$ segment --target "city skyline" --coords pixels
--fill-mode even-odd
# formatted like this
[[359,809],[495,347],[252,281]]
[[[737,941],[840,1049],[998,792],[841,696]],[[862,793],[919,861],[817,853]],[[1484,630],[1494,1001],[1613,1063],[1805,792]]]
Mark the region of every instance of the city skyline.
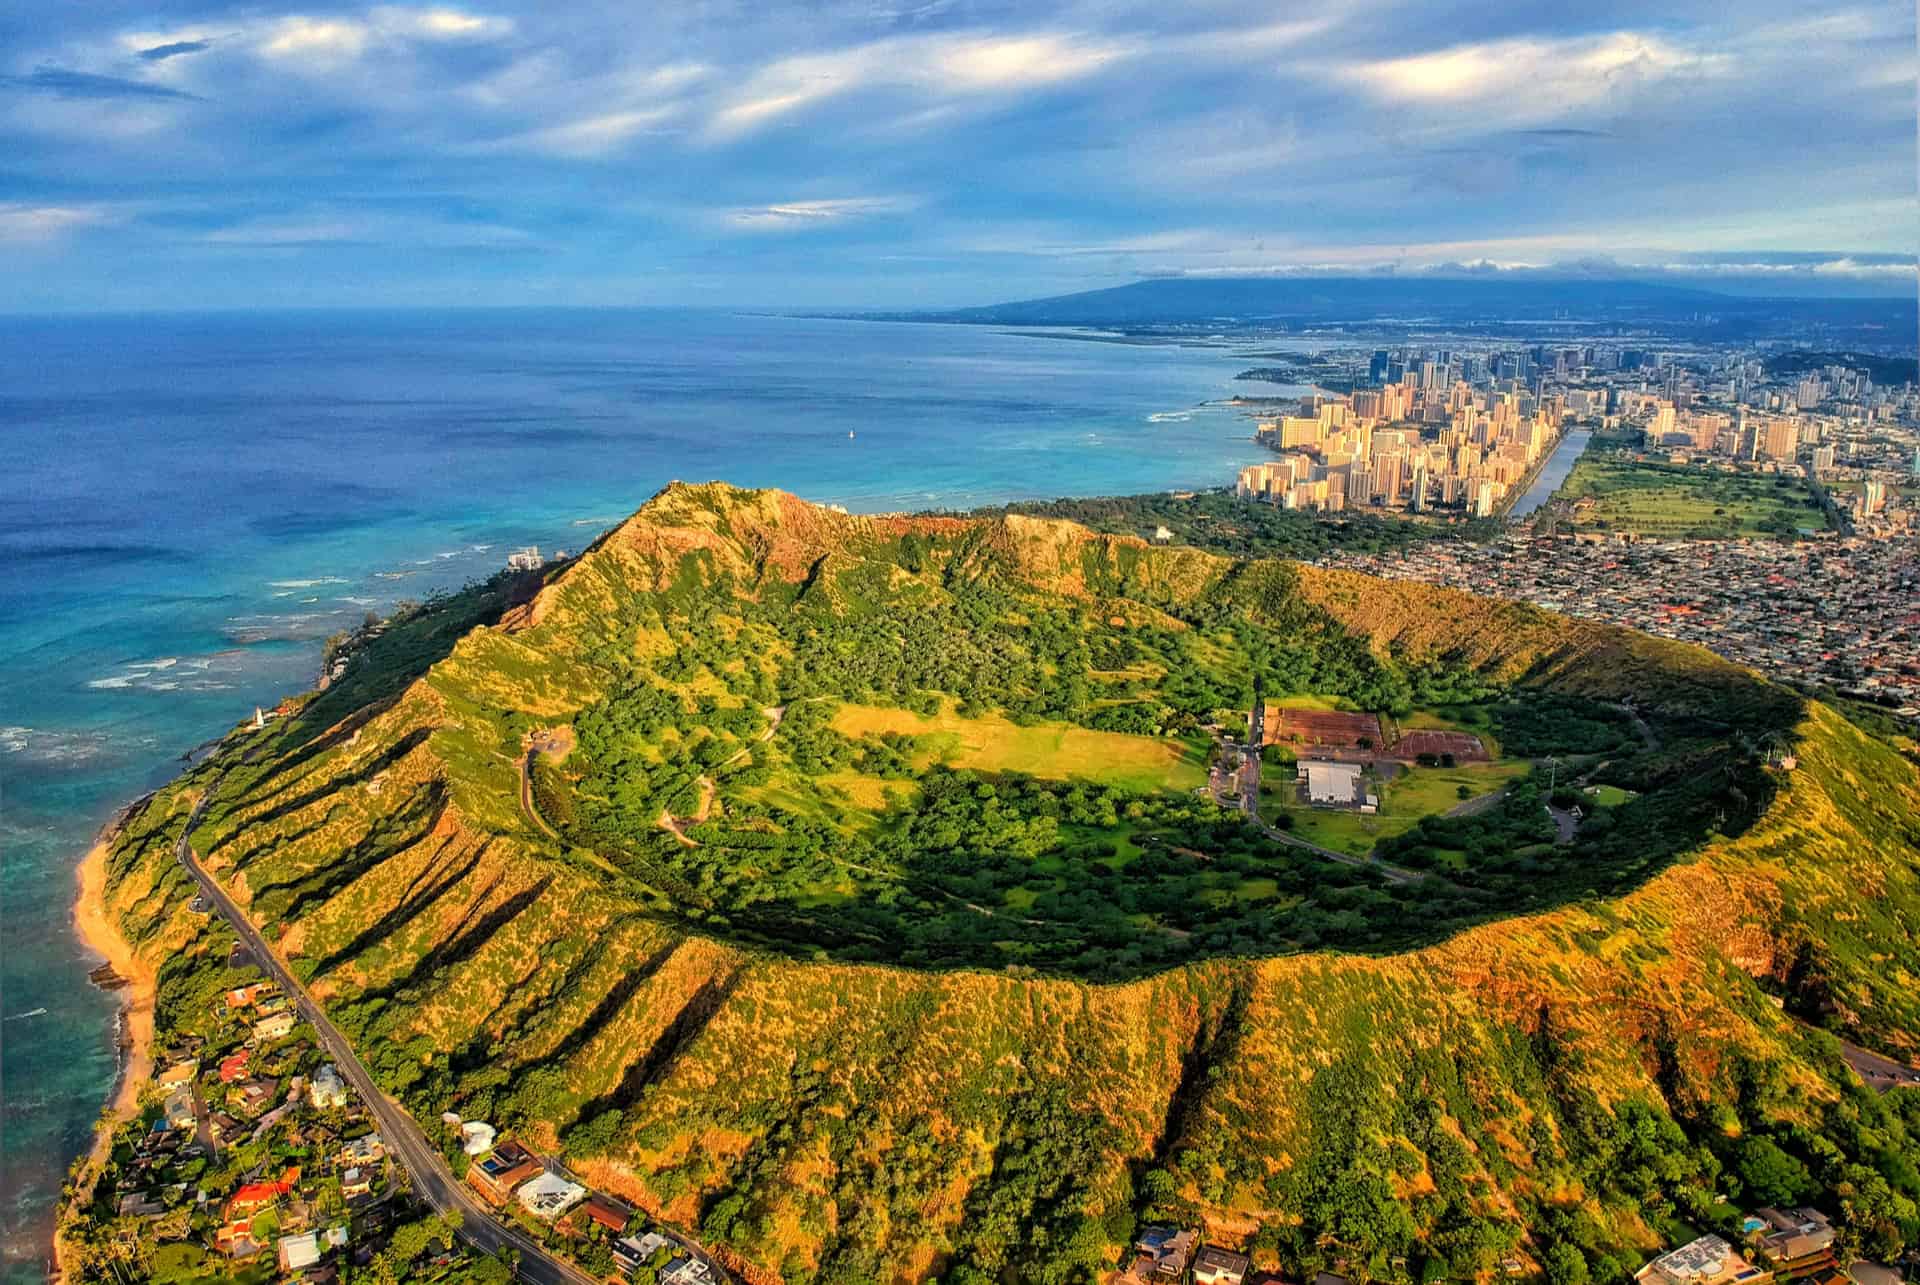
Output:
[[1912,7],[1869,3],[1811,17],[1781,3],[1744,7],[1737,25],[1710,6],[1618,4],[1575,20],[1489,6],[1252,6],[853,4],[766,10],[717,5],[649,10],[464,2],[450,5],[97,5],[0,16],[0,140],[11,158],[0,183],[0,262],[8,312],[254,306],[569,304],[940,307],[1112,285],[1145,276],[1460,272],[1641,277],[1739,293],[1912,295],[1915,43]]

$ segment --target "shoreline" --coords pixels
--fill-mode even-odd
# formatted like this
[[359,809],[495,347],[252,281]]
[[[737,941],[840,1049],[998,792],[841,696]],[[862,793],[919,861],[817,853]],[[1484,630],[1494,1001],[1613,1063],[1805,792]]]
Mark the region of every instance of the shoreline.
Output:
[[122,937],[105,902],[107,853],[116,829],[98,839],[77,868],[79,890],[73,912],[76,935],[91,950],[100,955],[127,984],[114,991],[121,997],[120,1016],[123,1054],[109,1104],[120,1115],[129,1113],[150,1067],[157,974]]
[[[75,934],[88,949],[101,957],[126,984],[114,990],[120,1002],[115,1021],[118,1038],[118,1067],[105,1109],[116,1125],[133,1116],[142,1089],[151,1077],[157,971],[141,958],[114,923],[106,899],[107,855],[127,811],[123,811],[97,838],[77,868],[77,892],[72,919]],[[97,1129],[74,1183],[75,1200],[88,1198],[113,1134],[110,1129]],[[54,1279],[64,1279],[67,1264],[61,1230],[68,1201],[56,1217],[52,1245]]]

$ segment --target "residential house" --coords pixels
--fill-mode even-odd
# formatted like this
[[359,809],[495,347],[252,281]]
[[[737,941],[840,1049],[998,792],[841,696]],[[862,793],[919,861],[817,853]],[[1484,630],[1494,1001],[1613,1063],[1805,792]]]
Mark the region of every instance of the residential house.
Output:
[[297,1185],[301,1172],[298,1167],[288,1167],[278,1180],[253,1182],[242,1185],[227,1202],[228,1218],[249,1217],[263,1209],[272,1207]]
[[129,1193],[122,1196],[117,1206],[118,1215],[125,1217],[151,1217],[164,1213],[167,1207],[164,1201],[158,1199],[156,1193],[142,1191]]
[[351,1200],[371,1195],[374,1172],[371,1168],[355,1166],[346,1170],[341,1174],[341,1194],[344,1199]]
[[1769,1207],[1757,1211],[1756,1218],[1762,1225],[1758,1230],[1757,1243],[1761,1255],[1778,1270],[1792,1268],[1798,1275],[1802,1269],[1819,1265],[1822,1259],[1830,1259],[1836,1233],[1830,1221],[1818,1211],[1810,1208],[1781,1209]]
[[473,1157],[484,1155],[493,1148],[497,1134],[492,1125],[482,1121],[468,1121],[459,1125],[463,1151],[466,1155]]
[[587,1197],[587,1188],[556,1173],[544,1170],[519,1186],[516,1194],[523,1208],[536,1217],[552,1222]]
[[198,1119],[194,1096],[190,1085],[181,1085],[172,1089],[165,1099],[163,1109],[166,1124],[172,1128],[189,1130],[195,1127]]
[[229,1145],[247,1131],[247,1125],[227,1112],[216,1111],[211,1114],[209,1122],[211,1136],[218,1145]]
[[1163,1226],[1150,1226],[1142,1232],[1135,1245],[1136,1257],[1127,1274],[1132,1280],[1143,1282],[1152,1281],[1178,1280],[1185,1275],[1198,1235],[1191,1229],[1177,1230]]
[[308,1086],[309,1100],[316,1109],[342,1108],[346,1106],[348,1099],[347,1086],[335,1066],[328,1063],[321,1066]]
[[252,1033],[256,1042],[267,1043],[284,1038],[292,1032],[297,1021],[293,1012],[279,1012],[254,1023]]
[[1724,1239],[1716,1235],[1706,1235],[1666,1253],[1646,1264],[1635,1275],[1635,1280],[1643,1285],[1759,1285],[1772,1277],[1770,1273],[1749,1263]]
[[259,1078],[245,1081],[233,1087],[228,1096],[228,1106],[244,1119],[256,1120],[277,1101],[278,1082],[270,1078]]
[[703,1261],[684,1255],[680,1255],[671,1260],[661,1271],[658,1278],[660,1285],[716,1285],[716,1278],[711,1268]]
[[656,1232],[650,1231],[640,1235],[623,1237],[613,1243],[612,1252],[616,1265],[621,1271],[629,1274],[636,1268],[649,1262],[662,1250],[678,1249],[677,1242]]
[[190,1059],[169,1065],[157,1078],[159,1085],[165,1089],[172,1089],[191,1084],[198,1074],[199,1064],[197,1060]]
[[277,1259],[280,1270],[284,1272],[300,1271],[318,1264],[321,1258],[321,1250],[318,1237],[313,1231],[297,1235],[281,1237],[277,1243]]
[[253,1050],[243,1049],[222,1060],[218,1070],[219,1079],[222,1084],[231,1084],[246,1078]]
[[385,1157],[386,1150],[379,1134],[375,1131],[344,1143],[337,1155],[337,1162],[344,1167],[365,1166],[376,1164]]
[[229,991],[225,996],[227,1008],[231,1011],[245,1009],[254,1005],[260,997],[274,993],[276,989],[272,982],[262,981]]
[[632,1210],[622,1202],[602,1193],[592,1191],[576,1212],[577,1216],[601,1226],[617,1237],[624,1232],[632,1218]]
[[1192,1262],[1192,1278],[1196,1285],[1243,1285],[1252,1263],[1248,1255],[1204,1244],[1195,1252]]
[[514,1142],[506,1142],[496,1146],[492,1152],[472,1165],[467,1172],[466,1181],[493,1204],[502,1204],[519,1184],[542,1172],[544,1167],[536,1157],[524,1147]]
[[215,1246],[222,1253],[233,1258],[247,1258],[259,1253],[262,1247],[253,1237],[250,1218],[233,1219],[215,1230]]

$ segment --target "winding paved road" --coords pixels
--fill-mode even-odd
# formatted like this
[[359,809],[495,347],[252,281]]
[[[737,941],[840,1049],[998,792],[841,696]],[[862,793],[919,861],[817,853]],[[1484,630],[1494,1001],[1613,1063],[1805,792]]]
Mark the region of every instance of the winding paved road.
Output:
[[315,1029],[323,1046],[372,1112],[389,1151],[411,1177],[414,1192],[440,1215],[457,1211],[464,1217],[459,1236],[478,1251],[490,1255],[507,1246],[519,1251],[519,1277],[543,1285],[596,1285],[598,1279],[555,1257],[523,1233],[499,1221],[490,1210],[452,1175],[444,1160],[405,1111],[382,1092],[350,1046],[298,982],[287,971],[239,907],[200,866],[189,839],[212,795],[211,785],[195,806],[176,846],[176,858],[259,963],[292,1000],[297,1013]]

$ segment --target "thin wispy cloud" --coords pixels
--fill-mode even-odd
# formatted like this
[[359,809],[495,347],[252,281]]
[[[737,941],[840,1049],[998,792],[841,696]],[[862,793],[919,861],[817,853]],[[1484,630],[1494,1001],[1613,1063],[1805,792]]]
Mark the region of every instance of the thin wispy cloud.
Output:
[[423,248],[453,250],[530,250],[540,248],[539,239],[522,229],[486,222],[462,222],[426,217],[345,211],[314,210],[292,214],[251,219],[205,231],[193,239],[202,246],[241,250],[292,250],[322,248],[337,250],[365,247]]
[[658,135],[681,111],[676,105],[612,112],[585,117],[476,144],[474,150],[496,152],[528,152],[566,158],[590,158],[604,156],[642,135]]
[[43,205],[14,202],[0,202],[0,244],[27,245],[46,245],[80,229],[102,226],[114,221],[113,213],[100,207]]
[[912,209],[918,202],[902,197],[852,197],[831,199],[800,200],[730,210],[724,218],[729,226],[750,231],[788,231],[816,229],[851,221],[903,213]]
[[933,97],[1016,93],[1063,84],[1088,75],[1128,54],[1127,46],[1112,40],[1056,31],[1004,37],[949,35],[884,39],[830,52],[781,58],[752,75],[736,96],[712,117],[709,133],[718,139],[732,139],[837,97],[875,89],[902,90]]

